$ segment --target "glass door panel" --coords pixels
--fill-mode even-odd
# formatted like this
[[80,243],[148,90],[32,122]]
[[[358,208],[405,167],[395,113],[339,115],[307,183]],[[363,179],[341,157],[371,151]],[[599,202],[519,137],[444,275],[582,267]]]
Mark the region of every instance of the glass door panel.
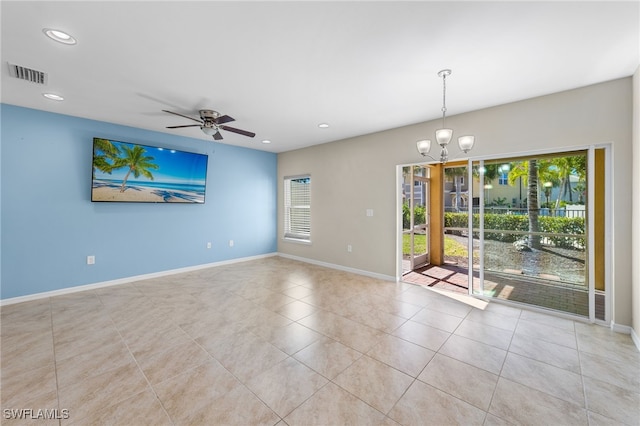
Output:
[[423,166],[408,166],[403,168],[403,274],[428,264],[429,260],[428,222],[429,178],[429,169]]
[[454,265],[462,271],[469,267],[469,251],[468,253],[469,240],[468,225],[470,197],[468,174],[466,163],[465,166],[451,166],[445,167],[444,172],[445,176],[443,190],[443,195],[445,215],[444,234],[444,263],[447,265]]
[[473,233],[480,241],[473,254],[481,261],[473,267],[479,278],[473,285],[472,293],[551,309],[582,316],[589,316],[589,294],[587,274],[587,197],[580,196],[581,189],[587,181],[587,152],[572,153],[519,158],[506,160],[477,161],[472,163],[474,180],[473,199],[478,205],[473,214]]

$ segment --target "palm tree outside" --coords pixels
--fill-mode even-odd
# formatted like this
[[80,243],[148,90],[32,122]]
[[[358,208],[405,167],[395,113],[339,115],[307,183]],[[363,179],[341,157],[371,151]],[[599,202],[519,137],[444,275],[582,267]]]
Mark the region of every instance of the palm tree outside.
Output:
[[528,160],[528,184],[527,203],[529,223],[529,232],[528,245],[530,248],[541,249],[541,239],[539,233],[539,222],[538,218],[539,216],[538,193],[538,164],[537,160]]
[[558,157],[551,160],[551,167],[556,173],[556,178],[559,189],[558,195],[555,204],[555,208],[559,208],[562,200],[568,197],[570,203],[573,203],[573,193],[574,191],[571,185],[571,176],[577,174],[578,178],[578,182],[582,182],[586,180],[586,155],[577,155],[579,156]]
[[459,167],[446,167],[444,170],[445,176],[453,179],[456,196],[455,197],[455,206],[456,212],[460,212],[460,208],[462,204],[462,199],[461,192],[463,184],[462,183],[462,179],[467,173],[467,168],[458,166]]

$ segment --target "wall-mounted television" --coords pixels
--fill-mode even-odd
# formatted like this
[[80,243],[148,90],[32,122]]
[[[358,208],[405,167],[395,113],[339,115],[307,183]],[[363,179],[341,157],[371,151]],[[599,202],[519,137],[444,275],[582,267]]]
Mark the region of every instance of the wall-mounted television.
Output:
[[204,203],[208,159],[207,155],[154,146],[123,142],[100,138],[93,138],[93,163],[91,198],[91,202],[129,202],[152,203]]

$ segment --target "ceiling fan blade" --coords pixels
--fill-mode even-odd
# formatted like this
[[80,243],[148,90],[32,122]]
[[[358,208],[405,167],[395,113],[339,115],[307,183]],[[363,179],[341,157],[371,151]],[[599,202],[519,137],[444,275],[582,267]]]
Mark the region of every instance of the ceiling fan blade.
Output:
[[219,117],[215,120],[216,124],[222,124],[227,123],[236,120],[227,115],[224,115]]
[[199,123],[203,123],[203,121],[199,119],[194,118],[189,116],[174,112],[167,110],[163,110],[161,111],[176,115],[199,122]]
[[250,137],[254,137],[255,133],[235,128],[223,125],[218,127],[222,128],[221,129],[239,134]]
[[181,125],[177,126],[168,126],[165,128],[173,129],[177,128],[194,127],[201,127],[201,125]]
[[213,135],[214,140],[222,140],[223,138],[219,131],[217,132]]

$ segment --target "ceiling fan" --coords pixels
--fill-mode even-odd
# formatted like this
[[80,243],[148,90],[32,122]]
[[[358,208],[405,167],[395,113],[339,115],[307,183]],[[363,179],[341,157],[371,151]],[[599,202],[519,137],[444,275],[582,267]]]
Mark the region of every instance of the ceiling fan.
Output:
[[223,138],[219,130],[223,130],[254,138],[255,133],[232,127],[225,125],[224,123],[235,121],[233,118],[227,115],[222,115],[216,111],[207,109],[199,110],[200,119],[198,119],[178,113],[166,110],[161,111],[180,116],[197,122],[201,124],[197,124],[172,126],[167,126],[168,129],[182,128],[187,127],[199,127],[205,134],[213,136],[213,140],[222,140]]

